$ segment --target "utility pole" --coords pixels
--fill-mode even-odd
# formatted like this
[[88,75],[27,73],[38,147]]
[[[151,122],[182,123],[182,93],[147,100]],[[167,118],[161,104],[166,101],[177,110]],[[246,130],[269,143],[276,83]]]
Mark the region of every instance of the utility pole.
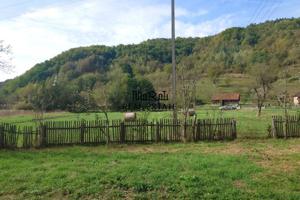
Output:
[[172,2],[171,10],[172,20],[172,102],[174,106],[173,111],[173,119],[176,120],[177,120],[177,114],[176,97],[176,64],[175,39],[175,0],[171,0]]
[[284,112],[285,116],[284,125],[284,134],[286,140],[287,137],[287,130],[288,118],[287,103],[288,94],[287,89],[287,85],[288,71],[287,64],[285,67],[285,87],[284,102]]
[[288,71],[287,66],[285,66],[285,87],[284,102],[284,107],[285,117],[287,118],[288,113],[287,110],[287,97],[288,99],[287,85]]

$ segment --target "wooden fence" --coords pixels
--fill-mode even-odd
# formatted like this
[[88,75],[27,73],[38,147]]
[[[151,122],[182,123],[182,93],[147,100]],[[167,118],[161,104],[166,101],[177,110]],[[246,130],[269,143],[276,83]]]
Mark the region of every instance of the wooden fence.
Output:
[[171,119],[163,119],[158,121],[151,121],[139,120],[131,122],[126,122],[118,120],[114,120],[109,122],[103,121],[75,121],[53,122],[45,122],[35,129],[31,127],[18,128],[14,125],[0,124],[0,148],[20,148],[41,147],[61,145],[94,144],[104,144],[115,143],[119,144],[142,143],[179,142],[183,140],[190,141],[217,140],[231,140],[236,138],[236,122],[232,119],[203,119],[195,121],[190,120],[185,123],[179,121],[175,121]]
[[296,137],[300,137],[300,115],[296,116],[289,116],[285,117],[281,116],[273,116],[272,119],[272,136],[275,138],[283,138]]
[[0,124],[0,148],[16,148],[20,147],[27,148],[34,147],[36,143],[37,135],[37,131],[35,130],[31,127],[23,127],[21,128],[11,124]]

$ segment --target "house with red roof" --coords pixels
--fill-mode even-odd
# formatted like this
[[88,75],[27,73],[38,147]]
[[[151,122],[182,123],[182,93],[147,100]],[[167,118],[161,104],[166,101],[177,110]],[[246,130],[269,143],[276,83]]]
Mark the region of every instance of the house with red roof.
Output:
[[239,104],[240,102],[240,94],[238,93],[219,93],[221,94],[217,94],[212,97],[212,103],[215,104],[220,104],[221,106],[233,104]]

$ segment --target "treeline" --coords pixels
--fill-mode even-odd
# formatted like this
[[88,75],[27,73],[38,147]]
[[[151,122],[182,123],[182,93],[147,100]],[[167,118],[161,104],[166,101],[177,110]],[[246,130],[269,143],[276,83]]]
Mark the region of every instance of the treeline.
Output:
[[[36,83],[31,83],[23,88],[16,91],[19,95],[17,100],[16,109],[30,109],[42,111],[57,110],[67,110],[73,112],[82,112],[102,110],[124,110],[128,104],[126,102],[131,102],[133,104],[145,104],[150,102],[141,101],[134,99],[132,95],[135,90],[143,94],[151,92],[155,90],[151,82],[141,76],[137,77],[132,73],[125,72],[119,68],[115,68],[110,71],[107,76],[108,76],[106,83],[104,83],[96,77],[102,75],[100,73],[92,74],[87,74],[73,81],[69,81],[57,75],[44,82]],[[152,99],[154,103],[156,100]]]
[[[117,110],[128,102],[132,91],[138,89],[142,91],[158,90],[170,90],[171,54],[170,39],[156,39],[146,41],[136,45],[121,45],[112,47],[100,46],[81,47],[69,50],[45,62],[38,64],[21,76],[3,83],[0,89],[0,102],[14,104],[17,109],[32,109],[43,104],[47,110],[59,109],[84,111],[99,106],[105,106]],[[253,68],[260,66],[269,66],[279,78],[285,67],[292,69],[299,69],[300,55],[300,18],[295,19],[283,19],[271,21],[256,25],[252,24],[245,28],[230,28],[217,35],[203,38],[176,38],[176,50],[178,67],[185,67],[187,76],[199,81],[204,77],[209,78],[213,84],[218,84],[219,76],[225,73],[234,73],[249,74]]]

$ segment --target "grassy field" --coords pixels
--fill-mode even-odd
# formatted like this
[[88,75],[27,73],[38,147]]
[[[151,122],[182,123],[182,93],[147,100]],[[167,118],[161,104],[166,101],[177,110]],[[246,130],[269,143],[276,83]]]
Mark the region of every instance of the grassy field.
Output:
[[[235,118],[237,121],[237,125],[238,137],[247,138],[267,137],[268,133],[267,130],[271,123],[271,119],[273,115],[283,115],[283,109],[267,109],[263,110],[261,117],[256,116],[257,111],[252,108],[242,108],[241,110],[233,111],[225,111],[221,112],[220,110],[206,107],[201,107],[197,111],[198,118],[205,118],[226,117]],[[49,121],[62,121],[66,120],[70,121],[77,120],[86,120],[105,119],[103,113],[84,113],[78,114],[63,112],[45,113],[45,119]],[[19,114],[21,115],[0,116],[0,121],[10,123],[16,124],[20,126],[35,126],[34,118],[34,114]],[[172,118],[172,113],[170,112],[151,112],[148,117],[149,120],[155,119]],[[108,114],[110,119],[123,119],[123,114],[119,112],[112,112]],[[291,114],[300,113],[300,108],[296,109],[293,109],[288,112]],[[145,113],[138,112],[138,118],[142,118]]]
[[[277,140],[273,139],[266,139],[268,126],[271,122],[272,115],[282,115],[284,111],[276,109],[264,109],[261,117],[256,117],[256,110],[249,108],[244,108],[240,110],[220,112],[219,110],[200,108],[197,112],[198,118],[230,117],[237,119],[238,139],[231,142],[206,142],[183,144],[122,145],[100,146],[94,147],[80,146],[25,150],[0,150],[0,199],[88,199],[250,199],[265,199],[292,200],[300,199],[300,139]],[[76,114],[63,112],[45,114],[45,119],[51,121],[104,119],[104,115],[99,113],[90,113]],[[20,114],[0,117],[0,121],[24,125],[35,126],[34,114]],[[171,118],[171,112],[153,112],[149,114],[148,119]],[[110,119],[123,119],[123,113],[112,112],[108,114]],[[288,112],[292,114],[299,113],[299,109],[295,109]],[[146,113],[138,113],[139,119]]]
[[287,140],[275,140],[271,139],[249,140],[239,139],[233,142],[226,142],[178,144],[134,145],[129,146],[65,147],[38,150],[18,151],[0,150],[0,199],[123,199],[252,199],[272,199],[293,200],[300,199],[300,152],[299,139]]

